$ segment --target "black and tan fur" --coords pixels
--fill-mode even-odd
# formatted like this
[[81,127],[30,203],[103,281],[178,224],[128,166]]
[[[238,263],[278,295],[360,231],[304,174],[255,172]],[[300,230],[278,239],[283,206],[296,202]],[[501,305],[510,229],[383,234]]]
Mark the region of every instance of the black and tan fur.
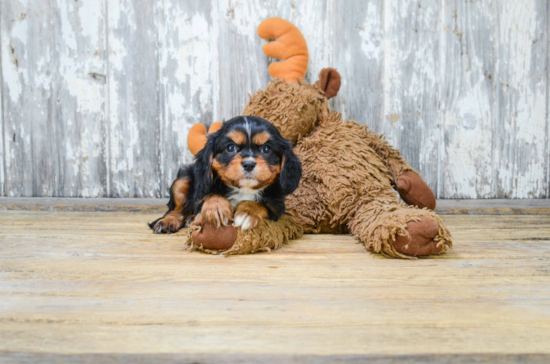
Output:
[[222,128],[217,132],[208,136],[206,146],[196,155],[194,164],[185,166],[179,170],[177,177],[171,187],[167,214],[150,224],[151,229],[157,233],[172,233],[182,228],[187,220],[201,213],[204,220],[217,226],[233,224],[244,230],[255,228],[263,219],[277,220],[285,211],[285,196],[291,194],[298,186],[302,173],[300,161],[293,152],[290,142],[282,137],[276,127],[264,119],[252,116],[234,118],[224,123]]

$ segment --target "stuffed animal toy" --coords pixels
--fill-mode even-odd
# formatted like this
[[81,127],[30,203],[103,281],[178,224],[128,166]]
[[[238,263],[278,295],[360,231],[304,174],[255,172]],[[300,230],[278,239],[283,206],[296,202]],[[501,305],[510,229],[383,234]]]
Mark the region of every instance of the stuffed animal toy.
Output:
[[[259,24],[258,34],[261,38],[276,40],[263,46],[265,55],[284,61],[270,64],[269,71],[274,80],[251,97],[242,115],[255,115],[266,119],[276,126],[284,137],[295,143],[294,151],[302,162],[303,176],[298,189],[286,199],[287,213],[276,222],[267,220],[255,229],[244,231],[231,226],[220,229],[204,223],[199,215],[190,226],[186,247],[216,254],[241,254],[277,249],[290,240],[300,237],[302,233],[350,233],[363,243],[368,250],[391,257],[407,258],[444,253],[452,244],[451,235],[440,218],[432,211],[435,207],[435,196],[429,187],[402,157],[397,149],[392,147],[379,135],[354,121],[342,120],[341,114],[330,110],[327,100],[337,95],[341,81],[339,73],[333,68],[322,69],[317,82],[309,84],[304,81],[308,60],[307,44],[301,32],[291,23],[280,18],[270,18]],[[395,189],[408,206],[399,202]]]

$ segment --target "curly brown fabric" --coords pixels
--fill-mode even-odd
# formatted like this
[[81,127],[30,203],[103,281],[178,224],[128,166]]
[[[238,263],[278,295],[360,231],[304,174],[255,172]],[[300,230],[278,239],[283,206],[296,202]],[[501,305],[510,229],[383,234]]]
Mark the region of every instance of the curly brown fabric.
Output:
[[188,237],[183,247],[192,251],[197,250],[212,254],[217,254],[226,256],[240,254],[247,254],[278,249],[284,244],[286,244],[291,240],[300,238],[303,234],[303,228],[289,215],[285,213],[277,222],[266,219],[255,229],[243,231],[239,228],[227,227],[236,230],[236,238],[234,243],[228,248],[215,248],[209,249],[199,243],[200,239],[196,239],[197,232],[202,232],[203,234],[216,235],[216,227],[212,225],[205,225],[203,226],[191,224],[188,231]]
[[363,243],[367,250],[394,258],[413,258],[417,256],[442,253],[452,246],[451,235],[441,219],[432,211],[399,203],[395,186],[399,189],[406,202],[431,207],[426,184],[402,157],[398,150],[389,145],[384,137],[351,120],[344,121],[339,113],[329,110],[327,98],[320,82],[310,85],[301,80],[296,83],[288,84],[281,80],[274,80],[268,84],[265,90],[258,90],[251,98],[242,115],[255,115],[265,118],[279,128],[283,136],[295,143],[295,152],[302,162],[303,175],[299,188],[286,199],[287,210],[293,216],[275,223],[267,221],[257,229],[238,234],[235,244],[225,251],[204,249],[193,244],[192,240],[188,240],[188,246],[216,254],[241,254],[277,248],[290,239],[301,236],[302,230],[307,233],[351,233]]
[[265,90],[259,90],[252,96],[249,95],[250,101],[244,110],[243,115],[252,115],[261,117],[268,120],[277,127],[283,137],[290,140],[294,143],[301,137],[310,132],[315,126],[319,113],[326,98],[321,95],[318,90],[314,87],[301,80],[295,83],[286,83],[282,80],[276,80],[269,83]]
[[[395,249],[393,243],[397,236],[408,236],[407,223],[421,220],[424,216],[438,224],[438,232],[434,239],[443,252],[452,243],[449,232],[437,215],[431,211],[408,207],[398,202],[396,194],[392,186],[393,179],[386,166],[375,148],[384,152],[390,161],[399,162],[403,159],[376,134],[366,130],[366,128],[352,121],[343,122],[339,113],[331,112],[326,120],[320,121],[317,128],[310,134],[299,141],[294,150],[303,163],[303,175],[300,187],[287,200],[287,207],[304,226],[306,232],[329,233],[335,230],[344,231],[343,226],[362,241],[367,249],[387,256],[403,258],[411,257]],[[402,163],[399,171],[410,170],[407,163]]]

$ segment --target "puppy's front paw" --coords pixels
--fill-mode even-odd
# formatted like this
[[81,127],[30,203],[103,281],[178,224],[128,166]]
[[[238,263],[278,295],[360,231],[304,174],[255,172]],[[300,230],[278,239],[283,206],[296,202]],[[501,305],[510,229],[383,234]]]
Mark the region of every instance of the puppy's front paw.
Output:
[[229,223],[233,216],[233,207],[230,202],[226,199],[218,195],[211,195],[206,198],[201,210],[201,214],[205,222],[215,225],[218,228],[229,225]]
[[184,219],[183,214],[173,211],[167,213],[164,217],[156,221],[150,225],[151,229],[156,233],[168,233],[166,234],[174,233],[181,229],[184,225],[183,221]]
[[256,227],[260,224],[262,220],[268,217],[267,211],[265,207],[256,202],[252,201],[246,201],[239,204],[236,209],[234,221],[234,225],[237,227],[241,227],[242,230],[247,230],[252,229]]

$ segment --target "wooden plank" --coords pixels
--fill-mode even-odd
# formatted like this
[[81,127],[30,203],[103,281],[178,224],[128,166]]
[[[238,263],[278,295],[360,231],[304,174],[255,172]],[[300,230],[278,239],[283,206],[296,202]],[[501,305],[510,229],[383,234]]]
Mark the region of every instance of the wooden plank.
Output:
[[160,124],[161,192],[166,198],[169,194],[168,190],[181,165],[192,162],[193,158],[187,147],[187,135],[191,126],[197,123],[208,125],[219,118],[219,110],[217,110],[219,90],[218,83],[218,36],[213,21],[214,11],[217,9],[214,2],[196,1],[176,2],[157,0],[156,5],[158,13],[160,68]]
[[156,18],[158,16],[154,2],[145,0],[115,0],[107,2],[108,23],[109,69],[108,75],[109,103],[110,175],[110,190],[109,197],[161,197],[159,137],[159,66],[157,56],[158,31]]
[[440,5],[438,1],[395,1],[385,0],[384,5],[384,69],[383,73],[384,95],[384,105],[383,120],[379,130],[385,133],[390,143],[399,149],[411,166],[419,171],[423,178],[434,191],[438,191],[438,166],[440,135],[439,128],[437,71],[439,66],[439,44],[438,31],[440,24]]
[[[184,354],[191,355],[204,354],[207,363],[216,362],[213,358],[219,357],[223,354],[233,356],[264,355],[268,356],[291,355],[311,357],[330,355],[334,346],[326,343],[332,343],[335,337],[345,338],[345,346],[331,355],[355,355],[360,358],[368,357],[376,355],[388,357],[387,363],[393,363],[400,359],[401,355],[394,352],[390,345],[395,345],[394,336],[398,330],[390,324],[385,330],[375,325],[355,328],[297,327],[292,330],[295,334],[287,336],[288,329],[281,328],[276,326],[267,330],[243,328],[239,326],[215,325],[208,327],[185,325],[174,325],[166,326],[157,324],[129,326],[108,324],[100,325],[88,325],[89,329],[84,330],[78,325],[52,323],[48,325],[33,323],[6,324],[4,331],[12,337],[25,337],[41,353],[48,349],[47,343],[57,337],[64,341],[63,352],[58,354],[73,355],[109,353],[113,355],[142,354],[146,358],[156,354]],[[418,327],[405,328],[403,335],[397,335],[403,339],[401,352],[407,351],[415,345],[422,345],[422,338],[436,343],[428,353],[416,354],[429,358],[431,363],[437,363],[437,357],[452,355],[459,351],[459,344],[455,344],[455,351],[442,354],[437,349],[442,341],[449,341],[454,334],[455,340],[474,342],[476,337],[482,337],[486,340],[482,344],[491,349],[499,340],[506,339],[508,327],[497,327],[491,338],[486,334],[490,329],[483,327],[477,327],[473,322],[470,328],[460,333],[461,328],[449,327],[441,338],[441,329],[436,327],[426,327],[422,336],[417,336]],[[501,355],[524,357],[535,354],[540,354],[539,358],[549,358],[543,343],[539,341],[522,350],[518,344],[513,344],[501,353],[483,352],[471,352],[482,358]],[[533,326],[529,325],[524,328],[516,329],[519,335],[527,335],[534,339],[546,339]],[[29,353],[20,347],[26,344],[24,340],[11,350]],[[249,343],[249,348],[243,353],[239,352],[243,343]],[[92,351],[85,352],[89,347],[85,342],[92,342],[96,345]],[[542,348],[540,353],[526,353],[531,348]],[[375,353],[365,353],[365,346],[370,346]],[[175,352],[170,352],[170,348],[182,347]],[[209,348],[209,352],[199,351],[205,347]],[[143,345],[139,351],[134,351],[138,345]],[[45,328],[51,328],[51,332],[46,332]],[[459,363],[470,363],[456,360]],[[471,349],[468,345],[465,350]]]
[[54,195],[58,187],[59,165],[55,119],[57,100],[56,74],[51,71],[57,69],[55,54],[55,24],[51,21],[53,8],[50,4],[42,2],[31,6],[25,3],[13,1],[3,1],[0,5],[1,27],[3,108],[4,112],[5,171],[8,178],[5,183],[6,195],[13,196]]
[[54,211],[114,211],[145,212],[163,214],[167,211],[167,199],[139,198],[141,199],[131,198],[92,198],[88,199],[72,198],[0,198],[0,210]]
[[448,215],[459,214],[488,215],[534,215],[532,214],[546,215],[550,215],[550,200],[546,199],[524,199],[520,200],[516,199],[481,199],[475,200],[438,200],[436,210],[438,214]]
[[[0,196],[5,196],[5,158],[4,139],[5,135],[4,130],[4,119],[3,106],[4,102],[3,97],[3,92],[2,59],[2,39],[1,34],[0,37]],[[2,16],[0,16],[0,34],[2,29]],[[1,4],[0,9],[1,11]]]
[[[169,259],[170,252],[187,234],[183,230],[174,235],[161,235],[155,238],[156,245],[140,244],[151,240],[151,231],[135,224],[154,220],[158,215],[153,213],[143,214],[131,214],[120,212],[105,214],[96,225],[87,225],[88,213],[61,213],[55,212],[41,213],[39,220],[33,219],[38,213],[21,211],[6,213],[3,222],[3,233],[10,237],[3,242],[3,255],[16,254],[20,246],[19,238],[25,238],[26,247],[32,251],[34,257],[71,256],[67,251],[68,244],[77,244],[85,256],[92,254],[104,256],[117,256],[118,252],[125,251],[127,257],[146,257],[153,252]],[[438,256],[437,260],[467,259],[471,261],[483,261],[483,265],[492,264],[498,259],[527,259],[534,255],[544,261],[550,255],[550,239],[550,216],[485,216],[477,218],[478,223],[472,226],[471,222],[474,218],[470,216],[443,217],[461,247],[445,255]],[[350,235],[324,235],[305,235],[299,242],[293,243],[278,252],[288,259],[295,259],[306,255],[325,254],[327,249],[332,250],[331,257],[336,262],[346,258],[348,254],[362,254],[366,250]],[[446,267],[446,262],[431,262],[440,269]],[[110,236],[109,241],[99,241],[106,233]],[[27,229],[33,230],[30,235]],[[51,227],[56,226],[55,232]],[[463,241],[469,242],[464,246]]]
[[394,364],[401,363],[414,364],[437,363],[459,364],[468,363],[528,364],[535,363],[547,363],[550,356],[543,354],[522,354],[518,355],[502,354],[446,354],[424,355],[404,355],[400,356],[386,355],[308,355],[246,354],[231,354],[227,353],[217,354],[115,354],[75,354],[71,355],[50,353],[4,353],[0,358],[0,363],[30,363],[37,362],[47,364],[56,364],[60,362],[121,363],[133,363],[141,361],[149,363],[161,363],[165,364],[180,363],[220,363],[224,364],[239,363],[280,363],[287,364],[310,363],[320,364],[331,363],[360,363],[367,362],[373,364]]
[[344,119],[351,119],[368,126],[372,129],[379,132],[383,131],[384,96],[383,92],[384,56],[384,50],[383,1],[379,0],[359,1],[329,2],[329,49],[321,43],[314,44],[329,54],[329,63],[321,66],[337,68],[342,77],[342,83],[339,93],[330,103],[333,108],[342,113]]
[[95,197],[105,195],[107,170],[105,148],[105,63],[103,1],[61,2],[54,4],[43,3],[38,6],[24,5],[14,1],[3,3],[2,42],[3,54],[7,61],[2,63],[4,92],[10,97],[4,98],[5,121],[4,140],[6,144],[6,167],[10,177],[6,184],[6,194],[13,196],[72,196]]
[[[15,198],[5,197],[0,199],[0,210],[58,211],[124,211],[165,213],[166,209],[167,199],[143,198],[92,198],[88,199],[72,198]],[[520,200],[492,199],[490,200],[438,200],[436,212],[441,215],[455,215],[459,214],[478,215],[550,215],[550,199],[526,199]]]
[[550,183],[547,178],[548,160],[539,156],[548,155],[547,144],[548,139],[547,110],[548,75],[547,60],[549,50],[548,43],[548,23],[547,10],[548,2],[544,0],[530,0],[519,2],[497,2],[496,10],[499,18],[497,38],[499,66],[498,73],[498,85],[499,115],[496,127],[498,131],[495,148],[497,155],[496,174],[499,184],[498,197],[527,198],[548,197]]
[[248,101],[248,94],[264,87],[270,79],[267,69],[269,63],[261,48],[264,42],[257,36],[256,29],[260,22],[267,17],[277,15],[269,12],[273,2],[264,2],[257,0],[248,1],[240,0],[223,0],[218,2],[215,11],[215,20],[218,33],[218,52],[220,61],[218,62],[219,82],[219,117],[223,120],[228,120],[233,117],[241,114]]
[[54,82],[57,86],[57,101],[53,116],[56,127],[59,158],[59,176],[56,181],[57,185],[54,191],[44,193],[60,196],[98,197],[107,195],[107,146],[105,142],[107,131],[105,104],[106,98],[106,69],[105,1],[88,0],[77,2],[58,1],[53,7],[51,15],[55,24],[55,41],[57,76]]
[[[450,254],[413,261],[387,259],[368,253],[348,235],[308,235],[273,253],[225,258],[182,251],[184,232],[172,235],[153,235],[143,223],[158,215],[120,212],[102,213],[7,211],[0,221],[0,337],[0,359],[8,362],[14,358],[31,361],[58,360],[72,358],[98,359],[90,354],[110,355],[119,360],[142,354],[153,360],[188,356],[210,362],[224,354],[230,360],[257,357],[268,362],[285,359],[289,355],[312,362],[343,355],[342,360],[373,358],[386,362],[443,361],[464,363],[473,358],[507,360],[542,362],[550,356],[550,317],[548,309],[550,241],[550,216],[445,216],[444,220],[455,236],[455,248]],[[535,230],[543,240],[517,240],[516,235],[528,236]]]
[[443,24],[440,34],[442,45],[440,76],[441,80],[440,94],[441,116],[444,123],[442,153],[440,157],[441,169],[441,182],[440,195],[449,198],[483,198],[496,197],[495,152],[490,146],[494,144],[495,122],[498,117],[498,98],[495,82],[497,82],[496,63],[498,59],[496,32],[498,22],[495,12],[496,3],[490,0],[481,2],[467,2],[451,0],[444,0],[443,5]]

